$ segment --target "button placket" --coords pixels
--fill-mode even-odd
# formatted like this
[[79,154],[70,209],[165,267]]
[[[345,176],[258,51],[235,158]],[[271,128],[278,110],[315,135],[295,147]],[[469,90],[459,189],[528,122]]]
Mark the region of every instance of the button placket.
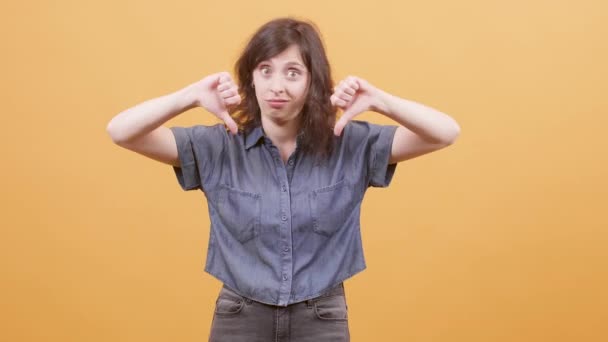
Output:
[[[292,168],[285,165],[280,157],[278,149],[271,144],[269,150],[275,163],[275,168],[279,181],[280,213],[281,227],[279,237],[283,249],[278,252],[281,262],[281,275],[282,283],[279,289],[278,305],[285,305],[289,300],[291,293],[291,276],[293,268],[293,263],[291,249],[292,240],[291,223],[291,202],[288,181],[288,174]],[[286,164],[293,165],[293,159]]]

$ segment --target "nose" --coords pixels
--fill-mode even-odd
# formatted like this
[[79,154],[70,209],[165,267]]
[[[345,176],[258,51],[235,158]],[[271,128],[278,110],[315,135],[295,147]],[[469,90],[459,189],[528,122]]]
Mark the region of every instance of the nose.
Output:
[[284,90],[283,81],[280,75],[277,75],[273,77],[272,78],[270,86],[270,90],[275,93],[282,93]]

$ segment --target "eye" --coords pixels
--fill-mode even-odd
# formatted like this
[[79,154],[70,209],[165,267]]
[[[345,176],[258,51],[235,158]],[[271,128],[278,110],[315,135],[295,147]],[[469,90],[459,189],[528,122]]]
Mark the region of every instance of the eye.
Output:
[[290,69],[288,72],[288,76],[292,77],[296,77],[296,76],[300,75],[300,74],[299,70],[295,69]]
[[260,73],[263,75],[268,75],[270,72],[270,68],[267,66],[261,66],[260,69]]

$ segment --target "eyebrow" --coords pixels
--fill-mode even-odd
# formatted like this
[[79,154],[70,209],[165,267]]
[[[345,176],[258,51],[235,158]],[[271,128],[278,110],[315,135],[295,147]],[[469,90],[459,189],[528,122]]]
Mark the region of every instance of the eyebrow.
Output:
[[[299,66],[305,69],[307,68],[302,64],[296,61],[290,61],[285,64],[286,66],[290,66],[294,65]],[[273,64],[268,60],[260,62],[260,64],[265,64],[263,63],[269,64]]]
[[300,66],[305,68],[305,66],[298,62],[292,61],[285,64],[288,65],[295,65]]

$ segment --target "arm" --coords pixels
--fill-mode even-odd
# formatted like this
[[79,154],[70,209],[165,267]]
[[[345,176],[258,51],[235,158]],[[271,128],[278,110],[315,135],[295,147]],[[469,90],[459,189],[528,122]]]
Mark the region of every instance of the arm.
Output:
[[389,164],[395,163],[409,159],[444,148],[454,143],[460,133],[460,127],[456,121],[449,116],[432,108],[416,102],[397,97],[380,90],[377,97],[379,99],[376,111],[392,119],[401,125],[397,130],[394,137]]
[[348,77],[337,86],[331,99],[333,104],[345,110],[341,118],[336,124],[334,131],[336,135],[340,135],[343,128],[350,119],[365,111],[372,110],[391,118],[400,124],[394,136],[389,165],[419,156],[445,147],[453,143],[459,135],[460,128],[456,121],[447,115],[434,109],[421,104],[394,96],[373,86],[363,79],[355,77]]
[[194,100],[187,87],[176,92],[146,101],[123,111],[111,119],[106,128],[113,142],[119,145],[131,141],[135,140],[139,137],[148,133],[159,127],[167,121],[185,111],[194,107]]
[[225,122],[230,128],[232,132],[236,133],[236,125],[228,113],[228,107],[240,103],[238,92],[228,73],[223,72],[208,76],[201,80],[173,93],[143,102],[116,115],[108,124],[106,128],[113,142],[120,146],[141,154],[158,161],[175,166],[180,166],[175,138],[170,129],[161,125],[172,118],[189,109],[199,106],[203,107]]
[[118,114],[108,124],[106,129],[115,144],[158,161],[179,167],[178,152],[174,136],[170,129],[161,125],[172,118],[189,109],[194,107],[191,94],[185,88],[176,92],[143,102]]

